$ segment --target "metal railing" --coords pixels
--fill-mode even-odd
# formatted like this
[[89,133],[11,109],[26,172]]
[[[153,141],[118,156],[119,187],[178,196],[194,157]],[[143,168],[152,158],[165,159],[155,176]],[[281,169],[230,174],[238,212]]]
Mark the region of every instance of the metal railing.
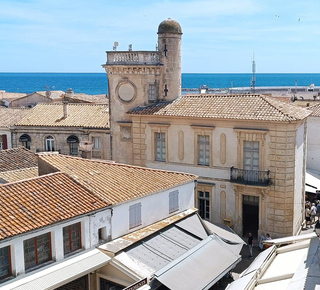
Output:
[[261,185],[266,186],[271,184],[270,175],[270,171],[265,171],[249,170],[239,169],[234,167],[230,167],[230,181],[236,183],[252,185]]

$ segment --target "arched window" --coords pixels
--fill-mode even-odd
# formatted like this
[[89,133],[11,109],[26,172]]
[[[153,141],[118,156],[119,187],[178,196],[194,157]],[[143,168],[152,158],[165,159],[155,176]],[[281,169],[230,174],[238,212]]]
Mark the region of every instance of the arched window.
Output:
[[78,149],[79,141],[78,137],[77,137],[73,135],[72,135],[67,138],[67,143],[69,144],[70,150],[70,155],[78,155]]
[[31,143],[31,139],[29,135],[28,134],[24,134],[20,136],[19,141],[20,142],[23,144],[21,145],[28,149],[30,150]]
[[45,143],[45,150],[48,151],[53,151],[55,150],[54,145],[54,138],[52,136],[48,136],[47,138],[46,136]]

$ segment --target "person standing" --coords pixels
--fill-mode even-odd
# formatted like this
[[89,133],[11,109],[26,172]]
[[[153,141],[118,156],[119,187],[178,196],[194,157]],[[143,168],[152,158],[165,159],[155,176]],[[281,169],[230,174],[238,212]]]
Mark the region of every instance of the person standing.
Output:
[[249,259],[252,259],[253,257],[253,252],[252,254],[253,246],[253,237],[251,233],[249,233],[248,241],[249,251],[250,252]]
[[317,208],[315,204],[316,203],[312,203],[311,210],[310,208],[311,214],[311,224],[315,223],[315,219],[317,212]]
[[310,228],[311,226],[311,211],[308,203],[306,206],[305,213],[306,225],[306,229]]

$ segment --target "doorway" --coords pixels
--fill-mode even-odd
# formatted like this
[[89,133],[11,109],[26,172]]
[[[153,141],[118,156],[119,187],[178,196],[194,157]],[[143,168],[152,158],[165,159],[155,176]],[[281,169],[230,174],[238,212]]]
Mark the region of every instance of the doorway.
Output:
[[254,237],[254,238],[258,238],[259,220],[259,198],[260,197],[256,196],[243,195],[242,209],[243,231],[243,237],[247,237],[249,233],[250,231]]

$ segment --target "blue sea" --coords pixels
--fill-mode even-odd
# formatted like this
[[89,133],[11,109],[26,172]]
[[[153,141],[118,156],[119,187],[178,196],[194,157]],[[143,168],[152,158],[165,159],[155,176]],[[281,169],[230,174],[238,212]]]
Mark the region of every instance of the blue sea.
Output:
[[[66,91],[71,87],[75,93],[84,93],[93,95],[98,94],[108,94],[108,85],[106,73],[0,73],[0,90],[4,90],[10,92],[31,93],[36,91],[53,90],[59,90]],[[248,73],[225,73],[221,74],[217,73],[182,73],[182,88],[198,88],[204,84],[212,88],[250,87],[252,74]],[[266,73],[256,73],[256,87],[277,86],[287,86],[294,87],[309,86],[312,82],[316,86],[320,86],[320,73]]]

